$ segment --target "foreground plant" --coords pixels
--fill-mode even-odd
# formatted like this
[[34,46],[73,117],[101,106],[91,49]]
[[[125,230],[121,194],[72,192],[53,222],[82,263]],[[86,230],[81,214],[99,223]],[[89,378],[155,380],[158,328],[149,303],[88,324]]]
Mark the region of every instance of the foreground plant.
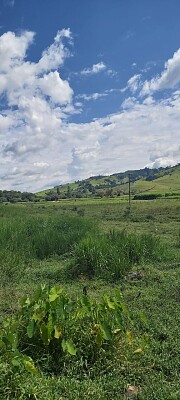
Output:
[[45,286],[41,286],[35,294],[33,298],[25,297],[21,303],[21,308],[17,316],[4,322],[1,329],[1,336],[0,343],[1,353],[6,361],[11,363],[14,367],[23,367],[30,372],[35,373],[39,370],[57,374],[65,373],[67,372],[89,374],[92,368],[104,369],[110,356],[111,359],[116,345],[117,338],[126,337],[127,331],[132,323],[132,320],[128,311],[122,300],[121,292],[116,292],[115,296],[104,295],[101,302],[92,301],[85,295],[72,299],[65,294],[63,288],[59,287],[55,287],[49,288]]

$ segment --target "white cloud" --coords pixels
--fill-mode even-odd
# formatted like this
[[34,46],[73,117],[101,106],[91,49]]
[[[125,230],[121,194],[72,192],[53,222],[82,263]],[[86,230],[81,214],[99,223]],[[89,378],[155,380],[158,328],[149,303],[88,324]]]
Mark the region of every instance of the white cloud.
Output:
[[150,168],[158,168],[163,167],[163,168],[168,166],[172,166],[176,164],[175,160],[172,158],[162,157],[157,158],[154,162],[148,164],[147,167]]
[[34,36],[34,32],[30,32],[26,31],[19,36],[16,36],[15,33],[11,32],[4,33],[0,38],[0,57],[1,61],[0,66],[0,72],[2,73],[6,73],[9,69],[15,67],[13,66],[19,65],[21,61],[25,58],[27,49],[28,49],[29,45],[33,42]]
[[131,66],[132,68],[133,69],[137,67],[137,63],[135,62],[133,62]]
[[[146,165],[153,166],[164,166],[180,162],[180,139],[179,135],[180,119],[180,93],[166,101],[162,100],[157,103],[149,102],[142,104],[135,99],[129,99],[129,105],[124,104],[124,108],[117,113],[105,118],[98,119],[90,123],[77,124],[73,123],[59,123],[58,114],[53,123],[49,122],[49,116],[38,125],[39,131],[37,131],[36,118],[34,124],[25,129],[21,128],[19,138],[16,131],[18,143],[11,143],[12,148],[5,148],[7,162],[6,166],[1,164],[1,173],[3,177],[7,171],[7,165],[18,168],[15,175],[11,176],[9,171],[9,180],[3,180],[3,186],[16,188],[34,191],[44,187],[48,187],[98,174],[112,173],[129,169],[141,168]],[[42,115],[47,116],[42,104],[34,104],[34,112],[42,107]],[[46,132],[45,128],[46,124],[50,124]],[[20,142],[20,136],[25,142]],[[45,133],[45,138],[40,136]],[[24,144],[26,148],[20,147]],[[34,119],[29,117],[32,122]]]
[[166,62],[164,70],[161,74],[161,75],[156,77],[149,81],[145,80],[143,87],[142,92],[143,96],[145,94],[151,93],[155,91],[167,89],[172,89],[177,88],[177,87],[180,83],[180,49],[179,49],[174,53],[173,57]]
[[47,48],[43,53],[41,58],[38,63],[37,68],[38,72],[55,70],[56,69],[61,65],[64,63],[65,58],[66,58],[71,55],[70,54],[69,50],[65,46],[63,42],[64,38],[68,39],[69,42],[72,43],[72,35],[70,29],[64,29],[60,31],[58,31],[58,32],[54,39],[54,43]]
[[1,132],[5,131],[5,130],[10,128],[13,124],[13,118],[10,117],[6,115],[4,116],[0,114],[0,130]]
[[131,91],[133,93],[134,93],[138,90],[141,85],[141,74],[137,74],[133,76],[128,80],[127,88],[128,87]]
[[[111,93],[116,92],[125,93],[128,87],[132,90],[133,96],[126,98],[122,104],[119,103],[119,111],[104,118],[94,120],[88,123],[69,123],[67,116],[80,111],[83,102],[76,101],[73,106],[73,90],[68,82],[62,78],[59,69],[69,55],[68,42],[72,40],[70,30],[63,30],[57,34],[53,43],[43,54],[39,61],[33,63],[26,59],[27,51],[35,36],[33,32],[24,32],[17,36],[13,32],[8,32],[0,37],[0,54],[2,62],[0,66],[0,91],[6,101],[4,109],[0,114],[0,179],[2,188],[34,191],[66,182],[79,179],[98,174],[112,173],[128,169],[141,168],[148,164],[153,166],[158,165],[174,164],[180,161],[180,91],[176,90],[171,93],[168,98],[156,101],[150,93],[145,99],[137,96],[135,91],[141,88],[142,78],[139,74],[129,79],[126,89],[108,89],[101,93],[84,94],[75,97],[84,100],[98,100]],[[104,69],[107,73],[106,67],[97,67],[100,63],[92,70],[97,73]],[[66,46],[63,39],[67,41]]]
[[73,93],[73,91],[70,87],[68,82],[66,80],[62,80],[59,75],[59,74],[56,70],[55,72],[51,72],[38,80],[38,85],[39,87],[45,95],[50,96],[53,102],[56,103],[62,104],[71,102]]
[[[35,63],[26,60],[27,51],[35,36],[33,32],[23,32],[18,36],[12,32],[8,32],[0,36],[0,55],[1,59],[0,70],[0,93],[6,101],[5,108],[0,115],[0,125],[1,131],[0,142],[2,176],[8,176],[3,171],[4,165],[4,161],[9,165],[13,165],[12,170],[16,172],[16,177],[21,169],[19,165],[30,163],[34,172],[34,166],[42,165],[41,152],[46,152],[50,146],[56,146],[60,133],[62,122],[66,119],[67,115],[77,112],[72,105],[72,99],[73,91],[67,81],[62,79],[57,69],[62,65],[66,57],[69,56],[69,50],[64,46],[63,42],[64,38],[71,42],[71,34],[70,30],[63,30],[58,32],[53,43],[43,54],[39,62]],[[19,186],[23,182],[19,180]],[[13,164],[17,164],[15,168]]]
[[[71,102],[73,91],[70,87],[68,82],[61,79],[59,72],[53,70],[60,67],[68,55],[69,57],[69,52],[63,43],[63,39],[65,38],[71,41],[71,31],[64,29],[57,34],[52,45],[48,49],[44,51],[39,63],[32,63],[25,60],[27,50],[34,38],[34,32],[24,32],[19,36],[15,36],[13,32],[8,32],[0,37],[0,56],[1,60],[0,69],[0,94],[6,93],[7,99],[9,105],[19,105],[22,97],[31,98],[29,97],[44,95],[50,96],[52,101],[61,104]],[[41,88],[42,93],[37,92]]]
[[[94,100],[98,100],[103,98],[113,93],[124,93],[127,89],[127,87],[125,88],[120,89],[116,88],[108,89],[101,93],[95,92],[96,93],[86,94],[80,94],[76,96],[77,99],[81,99],[87,101]],[[77,102],[76,104],[78,104]]]
[[100,62],[96,64],[95,64],[91,67],[90,68],[86,68],[83,70],[81,72],[82,75],[90,75],[97,74],[105,70],[106,70],[107,67],[106,66],[104,63],[105,62]]
[[87,101],[92,100],[97,100],[108,95],[108,93],[106,92],[102,93],[93,93],[88,95],[86,94],[79,95],[76,97]]

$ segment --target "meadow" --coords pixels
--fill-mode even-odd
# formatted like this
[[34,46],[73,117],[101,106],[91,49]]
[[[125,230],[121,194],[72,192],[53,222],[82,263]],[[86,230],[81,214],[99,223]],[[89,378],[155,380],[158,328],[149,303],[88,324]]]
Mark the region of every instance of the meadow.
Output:
[[164,198],[148,201],[131,201],[130,206],[126,197],[119,198],[85,199],[70,199],[47,203],[1,204],[0,209],[0,355],[0,399],[10,399],[60,400],[69,399],[106,399],[179,400],[180,344],[180,200]]

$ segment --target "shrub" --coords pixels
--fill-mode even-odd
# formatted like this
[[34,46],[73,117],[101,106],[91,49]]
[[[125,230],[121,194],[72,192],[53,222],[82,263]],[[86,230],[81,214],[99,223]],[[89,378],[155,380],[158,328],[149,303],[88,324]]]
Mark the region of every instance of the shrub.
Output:
[[90,301],[89,297],[83,295],[72,300],[66,295],[61,287],[53,287],[49,289],[43,285],[38,291],[31,300],[27,297],[22,300],[22,305],[18,315],[5,321],[1,330],[0,345],[0,349],[4,364],[9,364],[12,368],[23,370],[23,368],[32,373],[36,373],[40,370],[51,374],[86,375],[92,376],[92,374],[105,369],[108,363],[109,358],[113,358],[113,352],[116,342],[116,337],[125,337],[124,333],[131,322],[128,311],[122,301],[121,295],[118,291],[114,297],[104,295],[100,303],[94,301]]

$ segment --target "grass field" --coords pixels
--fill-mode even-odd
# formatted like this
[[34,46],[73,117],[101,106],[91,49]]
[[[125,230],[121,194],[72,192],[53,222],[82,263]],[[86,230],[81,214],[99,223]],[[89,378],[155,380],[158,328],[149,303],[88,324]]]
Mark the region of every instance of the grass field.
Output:
[[[180,344],[180,200],[163,198],[151,201],[132,201],[130,208],[126,198],[106,199],[80,199],[62,200],[58,202],[5,205],[0,205],[0,266],[1,270],[0,293],[0,399],[66,400],[87,399],[106,399],[179,400]],[[63,299],[67,312],[63,320],[63,335],[70,335],[70,340],[64,341],[64,352],[59,346],[61,335],[57,322],[55,339],[47,336],[46,328],[51,314],[55,318],[53,305],[57,297],[57,302]],[[31,320],[28,324],[29,337],[25,328],[30,314],[30,306],[21,308],[20,302],[24,295],[33,296],[40,284],[46,284],[47,293],[42,294],[42,303],[37,297],[32,307],[44,313],[43,321],[38,317],[39,330],[31,332]],[[113,313],[116,308],[115,303],[120,306],[119,294],[122,294],[121,316],[122,322],[113,321]],[[33,370],[31,361],[22,357],[30,355],[37,370]],[[59,293],[56,286],[64,288],[64,296]],[[87,290],[87,296],[83,295],[84,285]],[[77,352],[73,349],[72,342],[77,346]]]

